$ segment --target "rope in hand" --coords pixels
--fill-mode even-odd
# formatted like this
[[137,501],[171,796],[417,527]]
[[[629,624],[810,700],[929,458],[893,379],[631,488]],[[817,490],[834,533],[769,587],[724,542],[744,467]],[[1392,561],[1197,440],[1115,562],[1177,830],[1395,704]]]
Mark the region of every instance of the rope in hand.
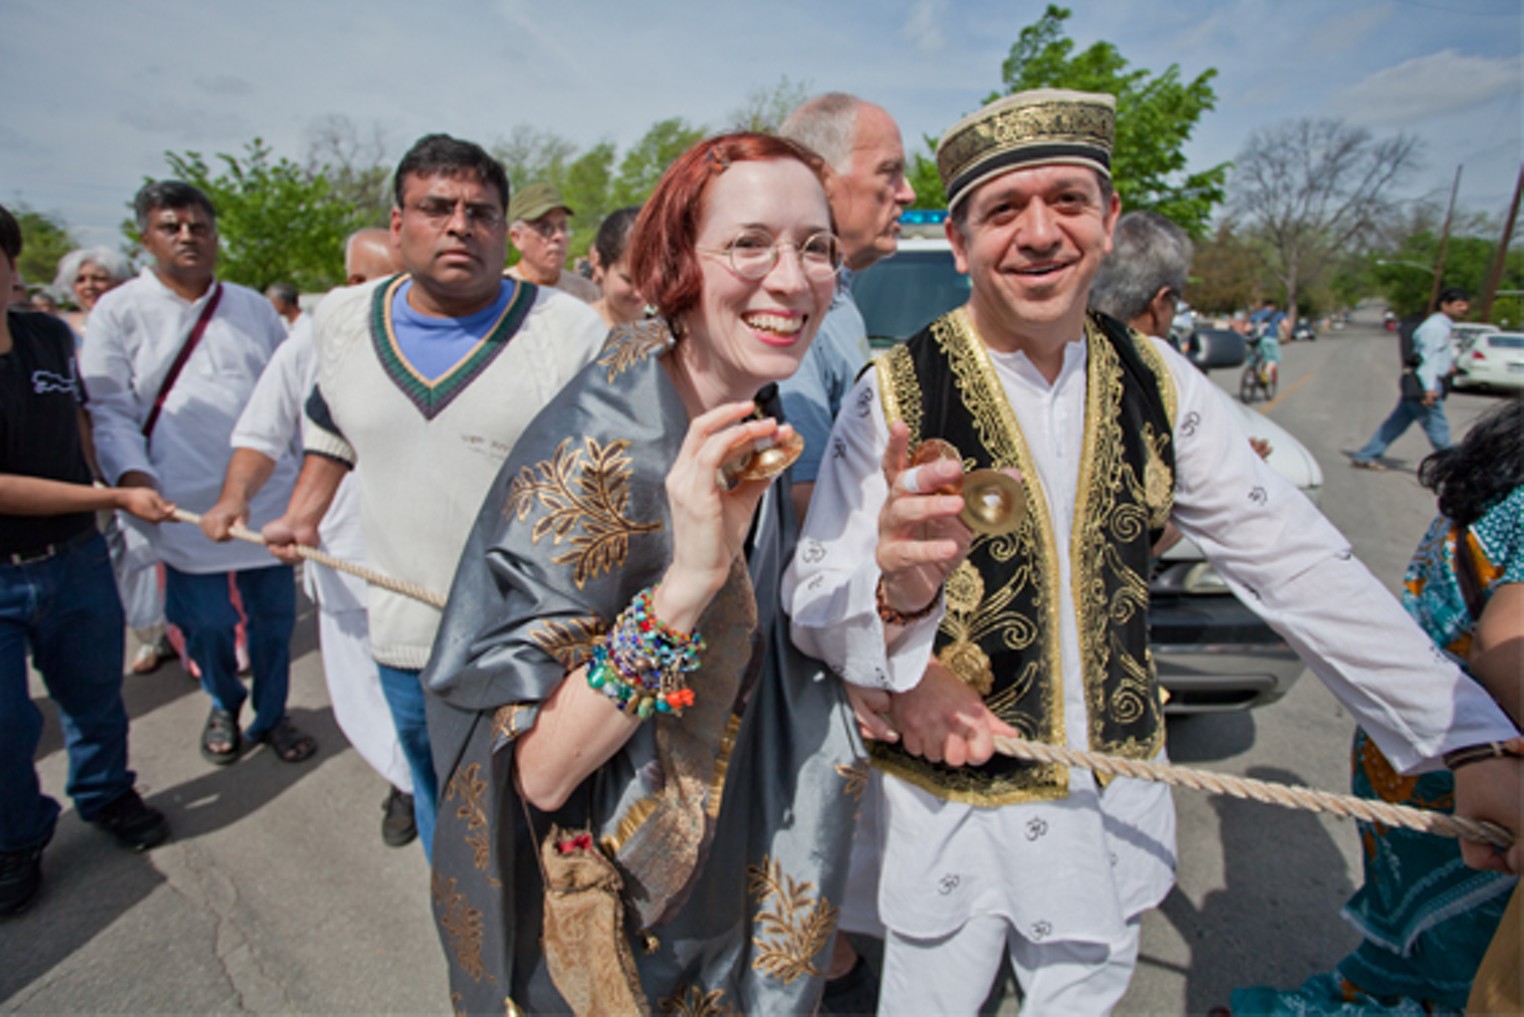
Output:
[[[295,544],[295,551],[302,558],[355,576],[369,583],[412,598],[441,609],[446,606],[446,597],[413,583],[398,579],[355,564],[310,547]],[[230,537],[265,547],[266,542],[261,535],[235,523],[230,529]],[[173,512],[173,520],[199,526],[201,515],[177,508]]]
[[1100,775],[1140,779],[1311,812],[1324,812],[1351,818],[1445,836],[1463,838],[1507,850],[1515,841],[1510,831],[1495,824],[1427,810],[1302,787],[1165,764],[1157,764],[1001,736],[994,737],[996,752],[1023,760],[1080,767]]
[[[1303,811],[1322,812],[1439,835],[1463,838],[1507,849],[1515,842],[1510,832],[1496,825],[1453,815],[1301,787],[1164,764],[1150,763],[997,735],[994,741],[998,753],[1029,761],[1076,766],[1104,776],[1118,776],[1147,780],[1214,794],[1246,799]],[[416,584],[394,578],[303,545],[295,545],[296,553],[304,559],[356,576],[372,584],[443,609],[447,598]],[[264,537],[236,524],[229,531],[233,538],[264,546]],[[174,520],[199,526],[200,515],[178,508],[173,513]]]

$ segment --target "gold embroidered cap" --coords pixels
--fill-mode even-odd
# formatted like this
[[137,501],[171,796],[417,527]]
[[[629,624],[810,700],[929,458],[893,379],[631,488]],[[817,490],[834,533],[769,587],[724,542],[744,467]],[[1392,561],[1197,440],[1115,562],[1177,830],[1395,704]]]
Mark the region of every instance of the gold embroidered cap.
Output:
[[1038,88],[1003,97],[959,121],[943,135],[937,147],[938,170],[951,211],[981,183],[1011,169],[1056,164],[1076,164],[1094,168],[1109,178],[1114,134],[1115,98],[1109,94]]

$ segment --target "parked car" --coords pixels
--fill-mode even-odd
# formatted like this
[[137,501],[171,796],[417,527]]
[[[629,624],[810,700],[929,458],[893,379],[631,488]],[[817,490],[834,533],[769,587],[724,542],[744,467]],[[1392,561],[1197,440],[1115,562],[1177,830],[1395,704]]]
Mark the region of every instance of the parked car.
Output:
[[1524,390],[1524,332],[1491,331],[1473,335],[1459,351],[1455,363],[1456,371],[1451,380],[1452,387],[1459,389],[1482,388]]
[[[1159,678],[1169,695],[1167,713],[1182,714],[1236,710],[1265,705],[1285,695],[1304,669],[1287,643],[1235,597],[1195,544],[1183,539],[1157,559],[1150,585],[1150,639]],[[864,317],[872,346],[886,349],[909,338],[938,316],[967,302],[972,287],[968,277],[957,271],[947,239],[919,237],[901,240],[899,253],[854,275],[852,293]],[[1323,481],[1322,470],[1310,452],[1288,432],[1254,410],[1226,400],[1247,434],[1270,442],[1269,465],[1317,501]],[[1200,369],[1239,367],[1245,359],[1244,337],[1233,330],[1196,327],[1186,351]]]
[[1298,321],[1290,336],[1291,341],[1316,341],[1318,334],[1314,322],[1310,319],[1303,318]]
[[1463,322],[1453,325],[1450,335],[1450,343],[1455,359],[1459,360],[1480,336],[1500,331],[1499,326],[1489,323]]

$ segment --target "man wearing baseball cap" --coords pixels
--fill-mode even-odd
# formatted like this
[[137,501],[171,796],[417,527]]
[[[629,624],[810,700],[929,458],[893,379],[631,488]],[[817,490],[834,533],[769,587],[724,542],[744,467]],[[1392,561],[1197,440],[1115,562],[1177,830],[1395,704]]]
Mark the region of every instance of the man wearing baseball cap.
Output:
[[534,183],[526,186],[514,194],[509,207],[509,239],[521,254],[521,259],[507,272],[510,276],[542,286],[558,289],[591,304],[601,299],[601,292],[592,281],[564,269],[570,236],[568,217],[576,213],[563,202],[557,187],[548,183]]
[[[1515,733],[1500,709],[1425,637],[1316,508],[1253,453],[1218,389],[1168,347],[1086,307],[1121,207],[1109,178],[1115,106],[1112,96],[1045,89],[1003,97],[953,126],[938,144],[938,169],[950,201],[947,234],[959,269],[971,276],[970,300],[873,362],[838,419],[784,592],[798,645],[846,679],[885,792],[879,912],[887,929],[879,1013],[976,1013],[1007,952],[1022,988],[1024,1013],[1107,1014],[1123,996],[1138,958],[1140,917],[1170,891],[1175,863],[1175,814],[1166,786],[997,755],[995,738],[1012,737],[1140,760],[1164,760],[1164,708],[1148,647],[1148,586],[1153,544],[1168,521],[1197,542],[1232,589],[1288,639],[1401,771],[1457,766],[1457,811],[1519,829],[1522,763],[1495,748]],[[967,466],[1002,471],[1020,484],[1004,526],[963,522],[963,497],[944,493]],[[1520,855],[1467,846],[1471,863],[1517,871]],[[924,463],[910,458],[930,438],[956,446],[956,456]]]

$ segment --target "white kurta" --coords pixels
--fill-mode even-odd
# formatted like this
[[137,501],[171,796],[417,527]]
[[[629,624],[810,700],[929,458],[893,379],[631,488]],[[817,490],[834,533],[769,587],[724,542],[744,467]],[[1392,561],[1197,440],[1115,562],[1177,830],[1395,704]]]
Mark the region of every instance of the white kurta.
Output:
[[[1154,341],[1177,385],[1175,521],[1182,533],[1196,541],[1232,588],[1288,640],[1401,769],[1433,768],[1448,748],[1508,737],[1512,728],[1490,698],[1442,657],[1310,502],[1255,456],[1219,390],[1165,343]],[[1119,778],[1100,794],[1090,773],[1074,770],[1067,799],[991,809],[944,801],[897,778],[885,777],[886,837],[879,901],[883,922],[901,934],[921,938],[945,935],[974,914],[998,914],[1030,940],[1114,941],[1130,917],[1158,903],[1170,888],[1175,860],[1173,803],[1165,786]],[[904,691],[919,681],[929,657],[940,613],[912,626],[889,651],[875,609],[877,515],[887,491],[880,464],[887,433],[874,372],[867,372],[837,421],[794,562],[785,578],[784,598],[792,607],[795,643],[856,684]],[[1069,590],[1070,538],[1084,434],[1087,345],[1082,341],[1068,345],[1059,377],[1050,385],[1022,352],[990,356],[1021,427],[1053,521],[1061,590]],[[1066,597],[1061,612],[1065,726],[1070,746],[1087,748],[1079,643],[1073,605]]]
[[[394,786],[411,794],[412,780],[379,679],[371,651],[365,605],[366,585],[362,579],[310,562],[303,570],[307,591],[320,606],[320,651],[335,718],[347,738],[366,761]],[[277,461],[287,458],[300,462],[303,406],[316,381],[317,363],[311,315],[302,314],[292,326],[288,340],[275,351],[237,423],[231,441],[234,448],[249,448]],[[345,476],[320,526],[322,549],[348,562],[364,563],[356,477]]]
[[[220,304],[166,400],[150,442],[141,431],[169,370],[215,287],[195,301],[186,301],[163,284],[150,267],[137,278],[103,295],[90,317],[80,358],[81,374],[88,391],[95,445],[103,474],[113,484],[127,471],[142,471],[155,479],[162,494],[187,511],[204,512],[217,501],[231,452],[230,438],[237,419],[275,349],[287,338],[280,319],[266,298],[237,284],[224,284]],[[212,543],[193,526],[173,523],[151,526],[134,522],[149,536],[161,560],[185,573],[202,574],[276,566],[280,563],[261,547],[242,542]],[[284,460],[251,506],[251,526],[257,529],[283,513],[297,474],[294,461]]]

